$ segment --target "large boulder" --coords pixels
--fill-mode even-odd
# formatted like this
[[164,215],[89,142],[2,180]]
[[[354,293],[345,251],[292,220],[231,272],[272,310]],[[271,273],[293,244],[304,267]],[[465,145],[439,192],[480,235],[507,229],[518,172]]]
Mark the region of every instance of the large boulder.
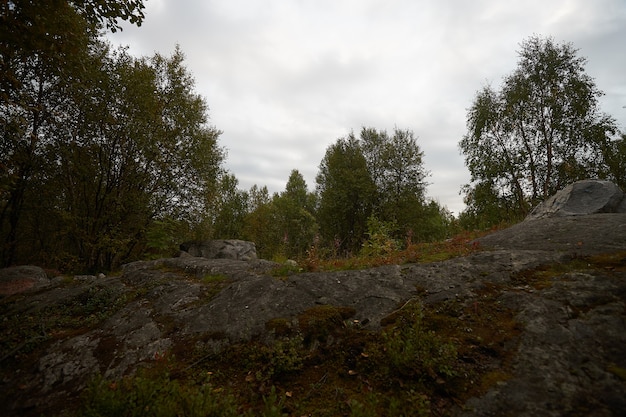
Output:
[[626,201],[624,198],[624,192],[616,185],[610,181],[596,180],[582,180],[569,185],[564,188],[540,204],[527,216],[525,220],[534,220],[543,218],[573,216],[588,215],[602,213],[626,213]]
[[209,259],[230,259],[246,261],[257,259],[256,247],[253,242],[233,239],[228,240],[189,241],[180,245],[181,250],[195,257],[201,257]]
[[28,265],[0,269],[0,295],[10,295],[19,293],[31,289],[38,289],[48,286],[51,282],[44,270],[40,267]]

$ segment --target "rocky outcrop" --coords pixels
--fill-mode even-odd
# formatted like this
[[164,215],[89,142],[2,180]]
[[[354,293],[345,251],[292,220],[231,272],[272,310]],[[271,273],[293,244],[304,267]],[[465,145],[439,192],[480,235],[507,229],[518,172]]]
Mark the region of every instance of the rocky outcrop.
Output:
[[[389,265],[363,270],[273,275],[280,264],[258,259],[253,243],[233,240],[181,244],[184,256],[126,264],[118,275],[80,276],[49,280],[43,270],[32,266],[0,270],[0,333],[0,415],[56,415],[81,392],[97,373],[115,380],[161,360],[169,352],[183,358],[194,357],[194,351],[215,355],[234,343],[253,340],[269,343],[278,335],[269,324],[279,322],[285,328],[301,328],[304,313],[319,307],[341,307],[352,325],[367,332],[378,332],[405,303],[418,299],[422,307],[445,314],[447,324],[471,334],[478,322],[473,320],[483,309],[491,322],[491,311],[511,315],[513,326],[501,346],[483,345],[477,333],[473,347],[485,351],[486,362],[479,365],[501,376],[461,404],[449,406],[444,414],[456,416],[501,416],[621,415],[626,408],[626,218],[621,190],[603,181],[578,182],[550,199],[528,220],[470,243],[479,250],[464,257],[428,264]],[[505,358],[491,353],[498,350],[506,352]]]
[[[511,310],[521,327],[507,365],[510,376],[448,414],[465,416],[528,415],[560,416],[580,409],[593,410],[590,415],[615,415],[626,407],[626,385],[619,375],[626,366],[623,348],[626,344],[626,260],[617,257],[610,269],[589,267],[553,274],[537,285],[529,277],[536,268],[568,262],[584,255],[602,253],[626,253],[626,214],[599,214],[593,216],[545,219],[523,223],[519,228],[500,231],[479,241],[483,250],[461,258],[429,264],[392,265],[364,270],[317,273],[301,273],[279,278],[271,274],[278,264],[261,260],[207,259],[199,257],[183,257],[127,264],[120,275],[81,281],[71,280],[1,300],[3,345],[0,357],[3,368],[0,387],[2,415],[24,415],[29,410],[43,412],[76,396],[96,372],[113,379],[133,372],[140,367],[158,360],[167,352],[187,353],[196,349],[217,352],[234,341],[271,339],[267,324],[278,317],[296,327],[301,313],[316,306],[344,306],[353,312],[350,319],[366,330],[379,331],[386,317],[409,299],[419,299],[424,305],[448,310],[452,305],[482,307],[487,289],[497,307]],[[51,335],[46,326],[62,310],[78,318],[74,331]],[[27,321],[43,323],[23,341],[14,334]],[[471,332],[471,319],[454,316]],[[28,355],[38,345],[37,356]]]
[[25,265],[1,269],[0,270],[0,295],[10,295],[25,291],[27,290],[43,288],[50,285],[50,280],[44,270],[36,266]]
[[257,259],[256,247],[253,242],[233,239],[228,240],[222,240],[194,241],[186,242],[180,245],[181,250],[195,257],[201,257],[209,259],[230,259],[246,261]]
[[533,220],[552,217],[577,216],[601,213],[626,213],[626,202],[623,191],[616,185],[610,181],[594,180],[582,180],[569,185],[552,196],[540,204],[527,216],[525,220]]
[[482,246],[497,249],[560,251],[566,253],[574,253],[578,256],[613,252],[623,250],[626,246],[626,213],[603,213],[592,215],[582,216],[550,217],[529,221],[524,221],[504,230],[479,238],[476,242]]

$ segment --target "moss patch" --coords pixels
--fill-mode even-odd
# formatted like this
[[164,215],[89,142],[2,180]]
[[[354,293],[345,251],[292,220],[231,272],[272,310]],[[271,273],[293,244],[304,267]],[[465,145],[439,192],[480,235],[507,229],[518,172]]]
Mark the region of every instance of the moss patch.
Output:
[[614,364],[611,364],[606,370],[616,376],[624,382],[626,382],[626,369]]

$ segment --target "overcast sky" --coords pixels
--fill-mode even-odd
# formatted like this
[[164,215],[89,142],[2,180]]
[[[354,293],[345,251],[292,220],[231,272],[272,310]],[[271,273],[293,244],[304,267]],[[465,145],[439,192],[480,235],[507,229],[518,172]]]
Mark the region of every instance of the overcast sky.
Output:
[[186,66],[196,79],[196,91],[205,97],[210,109],[210,122],[223,132],[219,143],[229,151],[225,166],[239,179],[240,188],[246,190],[255,184],[268,187],[271,193],[283,191],[291,169],[299,169],[312,191],[319,165],[329,145],[364,126],[392,132],[395,127],[413,130],[425,155],[425,167],[431,174],[427,194],[456,213],[464,208],[459,188],[470,180],[457,144],[465,132],[466,112],[477,90],[487,84],[499,89],[503,77],[516,69],[519,43],[533,35],[550,36],[560,43],[571,42],[588,61],[587,72],[605,94],[600,109],[614,117],[622,130],[626,130],[626,0],[528,0],[524,1],[478,0],[145,0],[145,23],[139,28],[125,25],[123,31],[108,37],[115,44],[127,45],[135,56],[148,56],[156,52],[169,56],[178,43],[186,57]]

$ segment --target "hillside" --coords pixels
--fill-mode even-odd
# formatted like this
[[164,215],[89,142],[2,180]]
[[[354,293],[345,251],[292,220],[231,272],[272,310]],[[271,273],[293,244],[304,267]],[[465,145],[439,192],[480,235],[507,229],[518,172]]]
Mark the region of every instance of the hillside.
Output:
[[3,415],[124,415],[132,407],[158,408],[162,415],[204,415],[219,409],[218,415],[402,415],[546,415],[618,415],[626,405],[626,214],[596,214],[585,216],[541,219],[522,223],[479,239],[470,255],[441,262],[384,266],[362,270],[275,275],[277,264],[262,260],[245,261],[183,257],[127,264],[119,274],[106,277],[56,277],[44,286],[0,298],[2,319],[1,384]]

